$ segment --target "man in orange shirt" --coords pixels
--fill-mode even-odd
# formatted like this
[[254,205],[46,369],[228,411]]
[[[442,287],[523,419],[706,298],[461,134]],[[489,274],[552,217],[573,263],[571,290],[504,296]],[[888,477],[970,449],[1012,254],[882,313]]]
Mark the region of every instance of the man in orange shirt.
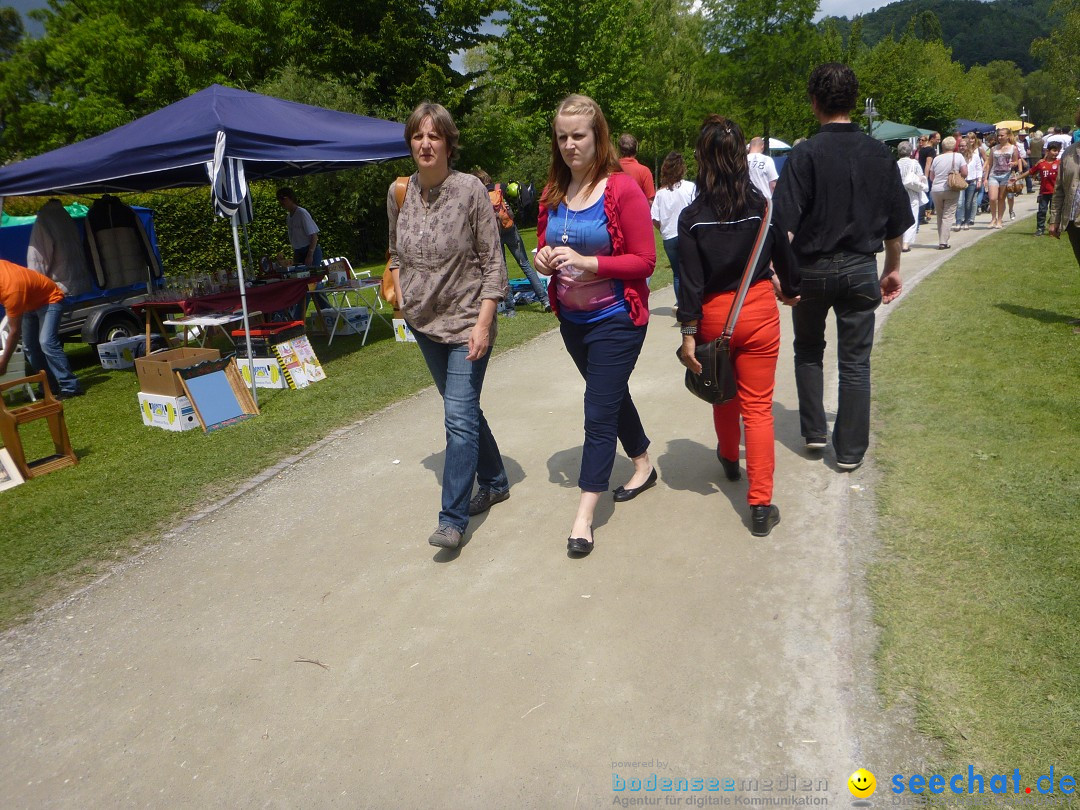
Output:
[[634,136],[628,133],[624,133],[619,137],[618,148],[620,155],[619,162],[624,172],[628,174],[638,183],[651,205],[655,195],[655,189],[653,175],[649,169],[638,162],[636,158],[638,142]]
[[57,284],[47,277],[28,268],[0,259],[0,304],[4,309],[9,321],[10,334],[0,358],[0,375],[4,374],[16,346],[21,336],[28,360],[34,369],[46,371],[51,388],[61,400],[84,394],[77,378],[72,372],[59,335],[64,296]]

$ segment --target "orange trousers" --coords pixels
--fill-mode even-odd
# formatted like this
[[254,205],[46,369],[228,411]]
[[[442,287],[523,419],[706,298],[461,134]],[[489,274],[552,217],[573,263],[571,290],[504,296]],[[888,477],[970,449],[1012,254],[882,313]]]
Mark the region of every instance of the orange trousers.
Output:
[[[771,281],[755,282],[749,290],[738,319],[731,343],[731,355],[737,379],[737,397],[726,404],[714,406],[713,416],[720,454],[729,461],[739,460],[740,429],[739,418],[741,414],[745,435],[746,467],[749,486],[747,500],[749,505],[766,505],[771,503],[775,462],[772,402],[775,384],[775,373],[780,342],[780,317]],[[735,296],[733,291],[706,297],[698,336],[701,341],[712,340],[721,335]]]

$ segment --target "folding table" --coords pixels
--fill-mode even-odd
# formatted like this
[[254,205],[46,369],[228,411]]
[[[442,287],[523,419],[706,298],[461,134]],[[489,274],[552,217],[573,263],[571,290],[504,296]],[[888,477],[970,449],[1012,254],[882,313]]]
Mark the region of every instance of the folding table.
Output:
[[[365,306],[369,312],[369,317],[363,333],[361,345],[365,345],[373,318],[377,316],[382,319],[392,331],[394,327],[379,310],[379,300],[378,293],[381,283],[380,279],[352,279],[348,284],[318,288],[308,292],[308,297],[323,296],[335,314],[334,322],[329,332],[328,345],[332,344],[334,338],[341,323],[345,321],[343,310],[355,306]],[[349,298],[355,295],[355,301]]]

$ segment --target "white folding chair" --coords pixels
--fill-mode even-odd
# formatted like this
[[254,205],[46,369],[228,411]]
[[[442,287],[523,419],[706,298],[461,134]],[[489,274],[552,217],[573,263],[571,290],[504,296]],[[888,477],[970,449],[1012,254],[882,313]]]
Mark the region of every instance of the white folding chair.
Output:
[[[25,357],[22,346],[17,346],[9,361],[6,373],[0,377],[0,383],[21,378],[26,376],[26,370]],[[10,331],[9,320],[5,314],[0,320],[0,352],[5,350]],[[27,383],[22,386],[30,401],[35,402],[36,398],[32,386]]]

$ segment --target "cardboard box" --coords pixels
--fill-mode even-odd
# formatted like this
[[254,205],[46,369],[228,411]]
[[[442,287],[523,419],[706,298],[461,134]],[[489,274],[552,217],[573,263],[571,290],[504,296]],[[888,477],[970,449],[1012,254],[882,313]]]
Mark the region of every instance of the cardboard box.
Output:
[[330,333],[333,329],[336,321],[338,326],[334,335],[363,334],[367,328],[370,318],[370,314],[367,307],[360,307],[348,307],[341,310],[341,319],[338,319],[338,312],[333,309],[321,309],[320,313],[327,332]]
[[242,377],[247,386],[251,386],[251,365],[254,361],[255,382],[257,388],[282,389],[288,388],[288,381],[282,370],[281,366],[278,360],[274,358],[268,358],[256,357],[253,362],[245,358],[236,357],[236,362]]
[[341,269],[330,269],[327,274],[327,284],[334,287],[345,286],[352,279],[347,270]]
[[138,397],[139,407],[144,425],[158,427],[166,430],[180,432],[200,427],[197,417],[189,399],[185,396],[174,397],[150,394],[139,392]]
[[142,392],[170,397],[179,397],[184,395],[183,389],[174,372],[178,368],[186,368],[208,360],[220,359],[220,352],[216,349],[191,348],[186,347],[157,352],[135,360],[136,372]]
[[393,318],[392,321],[396,340],[399,342],[411,342],[415,344],[416,340],[404,319]]
[[145,336],[137,336],[115,340],[110,342],[98,344],[99,361],[102,367],[108,369],[129,369],[134,367],[140,345],[145,346]]

